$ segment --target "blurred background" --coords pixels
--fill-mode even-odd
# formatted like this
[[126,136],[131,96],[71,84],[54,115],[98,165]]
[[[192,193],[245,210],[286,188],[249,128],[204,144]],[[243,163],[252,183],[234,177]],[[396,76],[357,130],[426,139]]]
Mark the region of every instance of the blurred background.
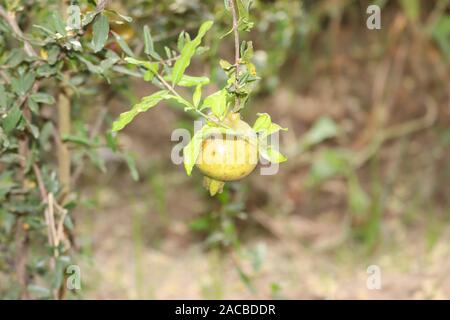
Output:
[[[83,166],[78,183],[80,202],[74,213],[76,230],[77,262],[82,265],[82,298],[195,299],[287,298],[292,299],[433,299],[450,298],[450,201],[450,117],[449,98],[450,20],[449,1],[402,0],[376,1],[330,0],[313,1],[259,0],[253,3],[251,13],[255,26],[251,33],[241,33],[243,40],[253,40],[257,70],[262,79],[243,116],[246,121],[253,123],[258,112],[268,112],[276,123],[290,129],[281,135],[281,149],[289,159],[274,176],[261,176],[258,170],[241,182],[227,184],[225,192],[212,199],[203,188],[201,175],[195,169],[192,177],[187,177],[182,166],[171,162],[171,132],[178,127],[192,130],[193,119],[175,105],[166,104],[141,115],[119,135],[120,143],[136,158],[136,170],[131,176],[126,164],[101,148],[96,151],[103,173],[92,166]],[[142,47],[142,25],[151,27],[157,50],[164,53],[164,46],[173,46],[182,29],[194,35],[202,20],[215,19],[214,30],[206,35],[204,45],[209,48],[190,66],[190,75],[212,74],[212,84],[207,89],[213,93],[227,78],[218,65],[219,57],[233,60],[233,38],[218,39],[231,27],[231,15],[223,9],[223,1],[178,0],[174,1],[111,1],[111,7],[135,20],[128,25],[117,25],[115,30],[134,48]],[[143,81],[117,77],[113,81],[115,91],[108,100],[92,95],[79,105],[93,105],[85,112],[96,112],[102,107],[112,111],[110,121],[155,88]],[[368,30],[366,7],[375,3],[381,7],[381,30]],[[381,290],[368,290],[367,282],[371,275],[369,265],[380,269]],[[139,181],[131,179],[139,173]]]

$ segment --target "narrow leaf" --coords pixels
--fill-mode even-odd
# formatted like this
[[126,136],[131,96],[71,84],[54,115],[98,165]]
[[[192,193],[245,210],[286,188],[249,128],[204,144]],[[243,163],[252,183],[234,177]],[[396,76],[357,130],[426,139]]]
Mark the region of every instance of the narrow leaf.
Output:
[[166,90],[162,90],[155,93],[149,96],[143,98],[139,103],[135,105],[128,111],[121,114],[117,120],[113,122],[112,131],[120,131],[133,120],[136,115],[142,112],[144,112],[153,107],[157,105],[161,100],[170,98],[170,96]]
[[65,24],[58,13],[57,12],[53,12],[51,16],[51,23],[54,30],[56,32],[63,36],[67,35],[66,34]]
[[202,104],[202,109],[208,107],[210,108],[212,112],[216,117],[221,118],[226,113],[227,109],[227,93],[226,89],[222,89],[222,90],[216,92],[207,97],[204,101],[203,106]]
[[34,102],[39,103],[47,104],[51,105],[55,103],[55,101],[54,97],[48,94],[39,92],[39,93],[32,94],[30,97]]
[[[179,80],[178,84],[179,86],[188,87],[200,85],[205,85],[209,84],[210,80],[209,78],[204,76],[200,77],[189,76],[187,75],[183,75],[181,79]],[[172,81],[173,79],[172,75],[168,75],[163,78],[168,81]]]
[[175,85],[180,81],[185,71],[190,64],[192,58],[195,53],[196,48],[200,45],[202,39],[206,33],[213,25],[213,21],[207,21],[202,24],[196,37],[192,40],[186,43],[182,49],[180,58],[176,62],[173,68],[173,73],[172,84]]
[[92,44],[94,52],[98,52],[102,50],[108,38],[109,28],[108,18],[104,15],[99,15],[96,19],[93,26],[93,37]]
[[150,55],[153,51],[154,53],[154,45],[152,37],[150,31],[149,27],[146,25],[145,24],[143,31],[144,29],[144,43],[145,47],[144,50],[145,54]]
[[202,85],[197,85],[194,92],[193,97],[193,103],[196,108],[198,107],[200,102],[202,91]]
[[197,159],[200,152],[201,146],[203,139],[203,135],[202,131],[203,131],[205,127],[202,128],[202,129],[196,132],[191,140],[187,146],[183,148],[184,165],[187,175],[190,176]]
[[122,50],[129,56],[133,57],[134,55],[133,51],[130,48],[124,39],[120,35],[113,31],[112,33],[115,38],[116,41],[119,45]]
[[124,155],[123,155],[125,159],[131,175],[134,181],[138,181],[139,179],[139,174],[136,166],[136,162],[134,157],[132,154],[128,153],[124,153]]
[[261,154],[264,158],[272,163],[280,163],[286,161],[287,159],[285,156],[271,146],[268,147],[268,148],[264,150],[260,150]]

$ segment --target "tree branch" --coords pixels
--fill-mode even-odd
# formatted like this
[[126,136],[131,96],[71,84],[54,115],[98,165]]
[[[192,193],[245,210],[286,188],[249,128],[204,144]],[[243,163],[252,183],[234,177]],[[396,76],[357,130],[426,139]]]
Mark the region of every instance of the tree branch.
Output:
[[[235,90],[237,90],[238,86],[239,78],[239,74],[240,52],[240,46],[239,33],[238,14],[236,10],[235,1],[235,0],[229,0],[230,7],[232,12],[233,20],[234,39],[235,49],[235,65],[236,69],[235,74]],[[233,111],[238,111],[240,108],[240,99],[236,94],[236,104],[234,107]]]
[[24,43],[24,49],[27,55],[31,57],[33,56],[37,56],[37,55],[30,43],[26,39],[22,31],[18,25],[16,20],[15,13],[13,12],[7,12],[1,4],[0,7],[0,16],[1,16],[7,21],[16,37]]

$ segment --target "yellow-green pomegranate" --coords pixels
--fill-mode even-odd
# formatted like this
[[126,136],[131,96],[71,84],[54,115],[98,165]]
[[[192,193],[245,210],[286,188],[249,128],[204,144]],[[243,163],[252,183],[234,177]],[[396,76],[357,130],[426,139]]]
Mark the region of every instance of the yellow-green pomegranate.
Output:
[[249,175],[255,168],[257,164],[257,146],[255,134],[250,126],[245,122],[241,120],[239,113],[232,113],[225,119],[224,123],[232,129],[239,136],[221,135],[210,137],[204,140],[196,164],[199,170],[207,177],[220,181],[232,181],[241,179]]

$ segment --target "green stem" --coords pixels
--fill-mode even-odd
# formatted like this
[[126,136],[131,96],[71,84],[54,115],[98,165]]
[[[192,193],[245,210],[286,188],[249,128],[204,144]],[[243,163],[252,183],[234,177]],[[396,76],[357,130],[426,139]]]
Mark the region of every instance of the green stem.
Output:
[[232,128],[222,123],[221,123],[207,115],[193,106],[190,102],[183,98],[161,75],[157,73],[155,73],[155,75],[162,84],[172,93],[176,96],[184,100],[189,103],[190,106],[195,112],[203,117],[208,120],[220,126],[228,129],[232,129]]
[[[234,39],[235,47],[235,81],[234,86],[236,91],[238,89],[239,75],[240,52],[239,28],[239,24],[237,11],[236,10],[235,1],[233,0],[229,0],[229,3],[231,8],[233,20]],[[240,99],[238,95],[236,93],[236,103],[233,109],[234,112],[237,112],[240,108]]]

